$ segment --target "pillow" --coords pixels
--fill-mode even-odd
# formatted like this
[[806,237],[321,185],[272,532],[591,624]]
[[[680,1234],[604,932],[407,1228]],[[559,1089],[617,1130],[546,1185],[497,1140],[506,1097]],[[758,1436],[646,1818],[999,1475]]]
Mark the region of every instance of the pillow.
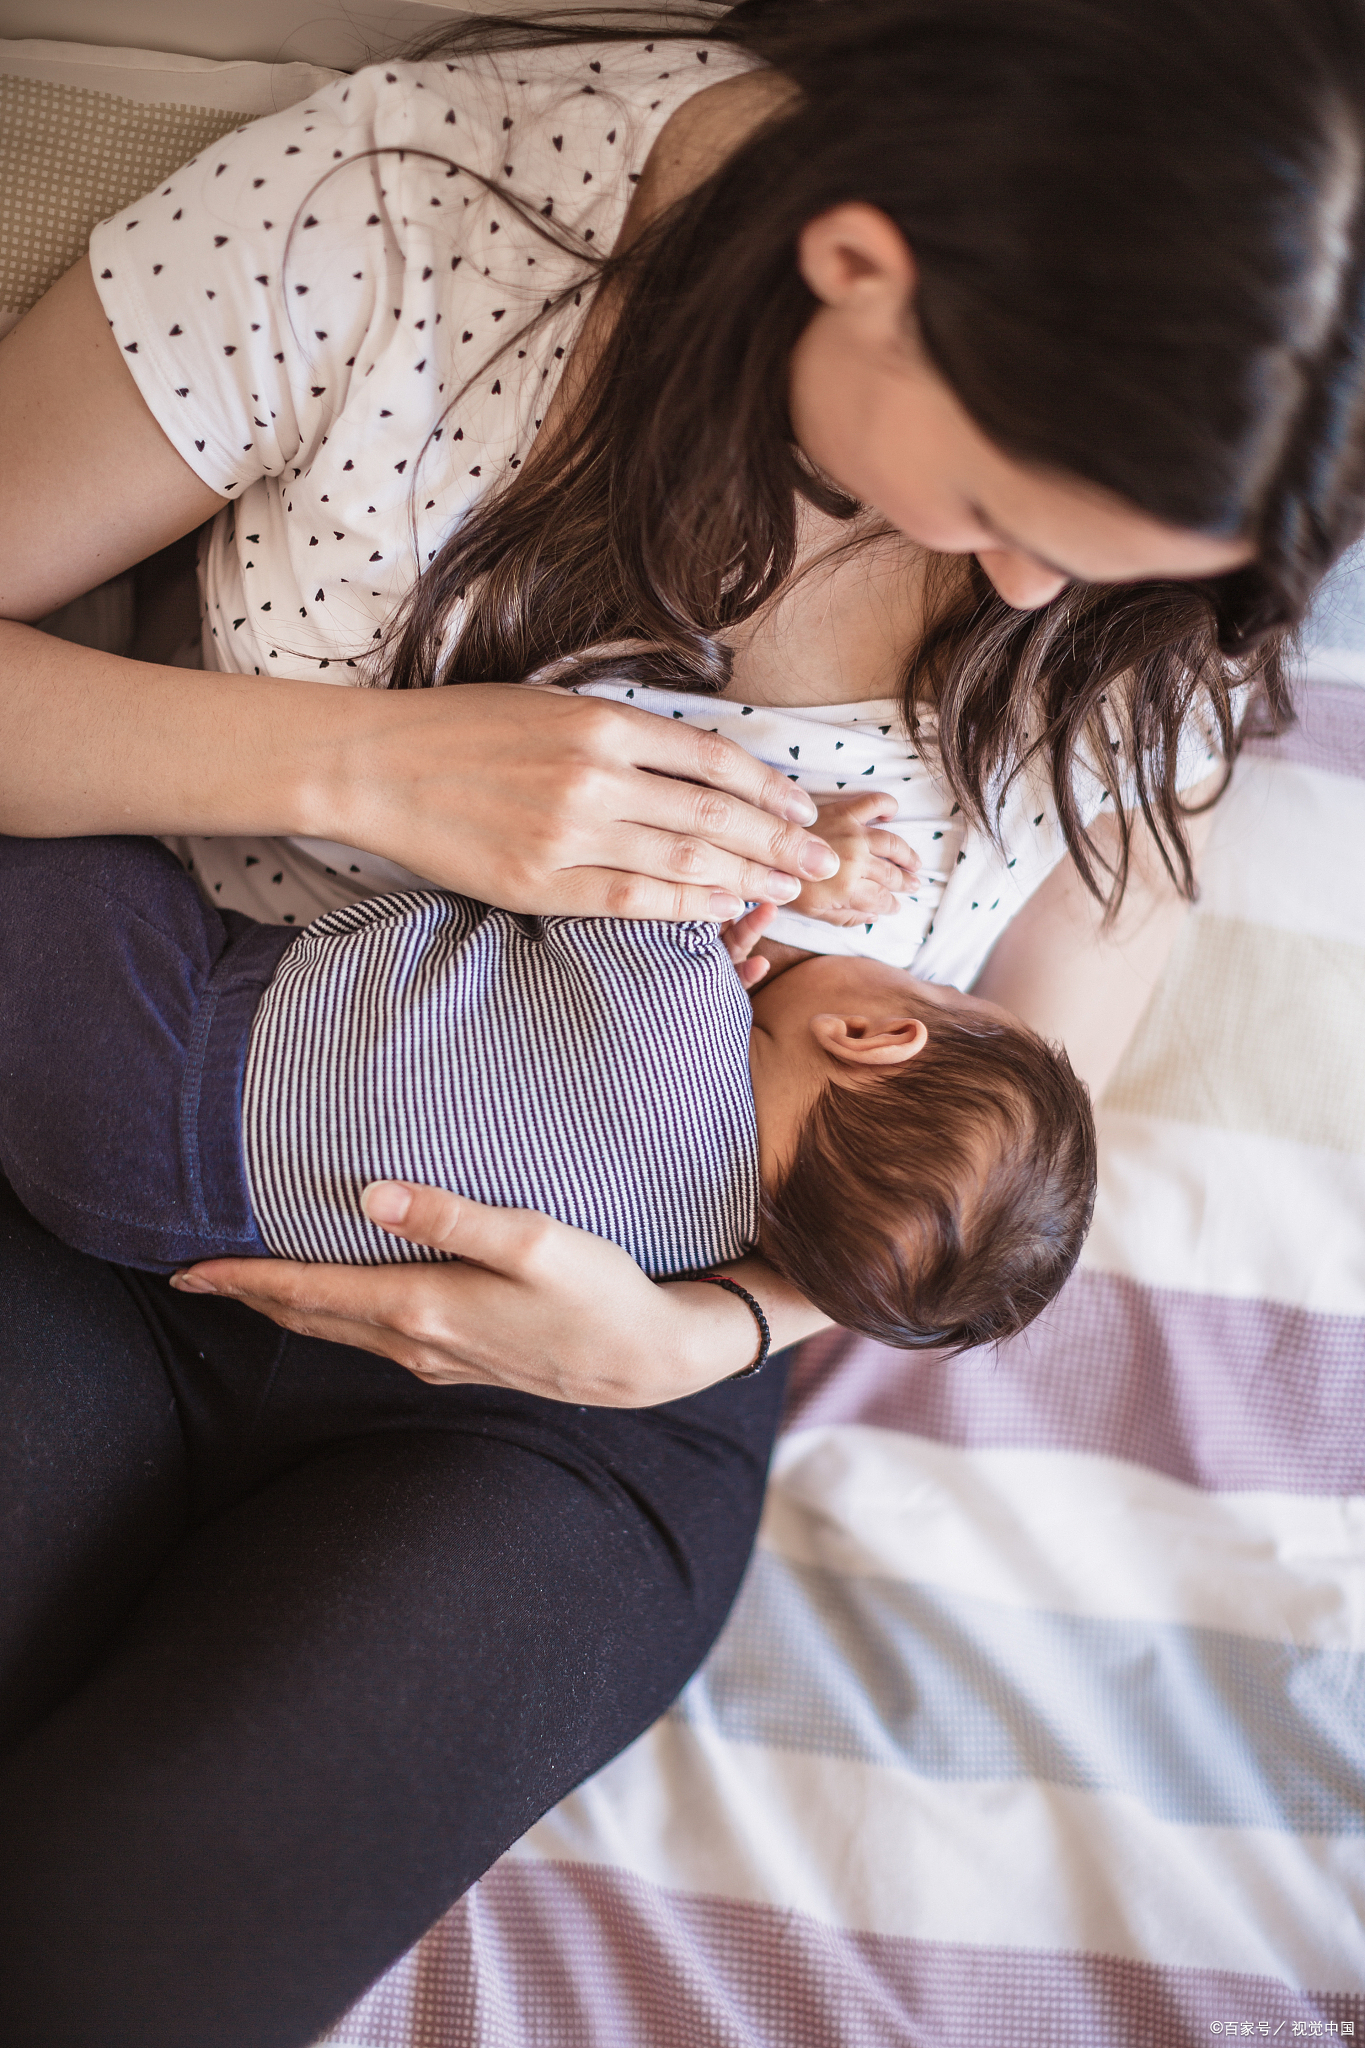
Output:
[[0,40],[0,335],[4,334],[84,251],[93,225],[135,199],[226,131],[291,105],[343,74],[304,63],[220,62],[172,54],[39,40]]
[[1346,553],[1324,581],[1314,601],[1302,634],[1302,662],[1312,682],[1365,685],[1365,543],[1358,543]]

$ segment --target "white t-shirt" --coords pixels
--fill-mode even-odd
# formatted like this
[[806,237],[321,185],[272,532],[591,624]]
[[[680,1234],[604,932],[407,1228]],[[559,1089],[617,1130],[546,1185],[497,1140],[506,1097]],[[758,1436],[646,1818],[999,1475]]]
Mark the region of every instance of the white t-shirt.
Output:
[[785,909],[769,928],[773,937],[810,951],[871,956],[898,966],[916,965],[964,846],[964,822],[961,810],[922,756],[919,743],[908,736],[894,699],[793,707],[756,706],[697,693],[634,685],[610,679],[577,686],[577,694],[603,697],[722,734],[817,798],[879,790],[896,798],[896,815],[878,822],[903,837],[920,858],[921,874],[916,890],[902,898],[898,910],[873,922],[837,927]]
[[[98,293],[144,400],[183,459],[212,488],[235,501],[216,518],[201,567],[206,667],[357,683],[359,660],[465,510],[524,460],[587,309],[587,295],[519,340],[517,332],[590,266],[542,235],[503,195],[513,190],[589,252],[613,247],[648,151],[670,115],[697,90],[755,66],[749,55],[721,45],[668,42],[579,46],[367,68],[282,113],[228,134],[147,196],[95,229],[89,250]],[[273,922],[297,922],[415,878],[391,862],[325,841],[198,838],[176,843],[215,902]]]
[[[587,309],[577,298],[532,332],[520,332],[586,266],[532,224],[546,213],[586,251],[613,246],[638,174],[664,122],[695,90],[753,67],[754,59],[725,45],[599,44],[368,68],[283,113],[225,136],[153,192],[96,229],[89,250],[98,293],[144,400],[190,468],[233,502],[215,520],[201,566],[204,665],[212,669],[359,682],[359,664],[426,563],[472,504],[524,460]],[[641,706],[721,730],[816,794],[858,781],[899,794],[898,829],[920,853],[925,875],[915,901],[871,927],[837,928],[783,912],[779,935],[816,951],[873,953],[937,981],[969,984],[1003,927],[1065,852],[1045,771],[1037,765],[1011,785],[1001,811],[1002,854],[963,818],[886,701],[773,711],[679,692],[638,691]],[[420,879],[386,859],[327,841],[237,838],[175,840],[210,900],[272,922],[293,923]],[[1193,735],[1182,779],[1195,779],[1209,755]],[[1101,786],[1081,775],[1084,815],[1098,811]],[[505,202],[510,190],[532,202],[533,221]],[[630,685],[606,683],[597,691],[629,701]]]
[[[700,695],[604,681],[581,686],[580,693],[603,696],[723,734],[818,798],[864,788],[885,791],[897,800],[896,814],[879,823],[902,836],[921,859],[920,883],[895,912],[869,924],[835,927],[783,909],[770,926],[771,937],[812,952],[870,956],[909,970],[921,979],[969,988],[1005,926],[1067,852],[1044,760],[1035,760],[999,794],[999,842],[967,821],[932,762],[933,718],[924,718],[924,742],[909,736],[895,699],[796,707],[756,707]],[[1186,788],[1207,775],[1215,759],[1207,738],[1196,722],[1183,737],[1178,780]],[[1089,825],[1107,805],[1103,783],[1082,763],[1075,772],[1081,819]]]

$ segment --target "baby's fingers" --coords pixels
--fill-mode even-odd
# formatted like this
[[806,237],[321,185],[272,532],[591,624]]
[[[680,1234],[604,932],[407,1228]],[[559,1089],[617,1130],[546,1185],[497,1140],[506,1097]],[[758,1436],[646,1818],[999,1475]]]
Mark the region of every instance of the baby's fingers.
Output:
[[858,877],[863,883],[896,893],[902,893],[917,886],[920,879],[918,865],[912,859],[908,867],[898,863],[867,856],[858,865]]
[[[776,914],[778,906],[770,902],[759,902],[746,913],[722,929],[722,941],[730,958],[737,968],[748,961],[755,945],[768,928]],[[746,986],[759,976],[748,977],[740,975]],[[766,971],[766,964],[760,972]]]
[[895,815],[899,807],[898,799],[894,795],[883,791],[869,790],[858,793],[854,798],[843,800],[841,807],[844,818],[859,824],[867,824],[879,818],[889,818]]
[[[847,909],[858,917],[874,918],[892,914],[901,908],[896,894],[865,874],[848,888],[845,898]],[[903,890],[904,882],[898,879],[897,890]]]
[[896,834],[882,829],[869,831],[866,836],[868,853],[884,862],[893,864],[913,879],[918,879],[920,868],[919,857],[909,845]]

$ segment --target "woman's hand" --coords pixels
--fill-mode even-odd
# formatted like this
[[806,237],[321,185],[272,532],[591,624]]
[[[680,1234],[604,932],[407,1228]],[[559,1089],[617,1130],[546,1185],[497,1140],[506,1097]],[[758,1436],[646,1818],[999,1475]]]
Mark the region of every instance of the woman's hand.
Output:
[[[620,1248],[535,1212],[489,1208],[439,1190],[379,1182],[365,1192],[370,1219],[410,1241],[457,1255],[460,1263],[354,1268],[262,1260],[218,1260],[192,1268],[171,1283],[184,1291],[230,1295],[292,1331],[387,1356],[432,1384],[493,1384],[556,1400],[596,1406],[641,1407],[679,1399],[744,1369],[758,1349],[754,1320],[744,1304],[721,1289],[702,1283],[655,1284]],[[724,1269],[762,1299],[777,1349],[825,1327],[826,1320],[770,1269],[751,1259]]]
[[307,836],[368,848],[434,881],[512,910],[675,918],[735,916],[746,899],[795,897],[802,883],[835,871],[837,857],[806,833],[815,809],[786,779],[716,736],[628,708],[562,693],[495,685],[406,693],[340,688],[312,679],[193,673],[66,645],[24,625],[208,519],[224,502],[186,466],[146,407],[113,338],[84,258],[0,344],[0,832],[36,836],[104,833]]
[[352,716],[329,759],[316,762],[318,823],[309,829],[385,855],[431,880],[507,909],[532,913],[704,919],[736,917],[747,900],[791,901],[810,880],[836,872],[838,856],[801,828],[815,822],[816,806],[785,778],[716,734],[602,700],[528,686],[475,685],[409,693],[347,692]]

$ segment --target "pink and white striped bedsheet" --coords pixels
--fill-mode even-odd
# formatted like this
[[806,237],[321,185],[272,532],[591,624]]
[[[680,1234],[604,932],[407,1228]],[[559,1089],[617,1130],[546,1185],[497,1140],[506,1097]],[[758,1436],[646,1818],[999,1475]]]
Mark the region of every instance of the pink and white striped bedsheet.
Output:
[[838,1334],[808,1344],[800,1359],[757,1554],[723,1638],[674,1711],[542,1822],[327,2037],[350,2048],[959,2048],[1173,2048],[1226,2038],[1365,2038],[1365,883],[1365,689],[1332,683],[1313,688],[1294,734],[1249,748],[1218,820],[1203,900],[1100,1113],[1103,1186],[1084,1265],[1042,1324],[997,1355],[916,1361]]

